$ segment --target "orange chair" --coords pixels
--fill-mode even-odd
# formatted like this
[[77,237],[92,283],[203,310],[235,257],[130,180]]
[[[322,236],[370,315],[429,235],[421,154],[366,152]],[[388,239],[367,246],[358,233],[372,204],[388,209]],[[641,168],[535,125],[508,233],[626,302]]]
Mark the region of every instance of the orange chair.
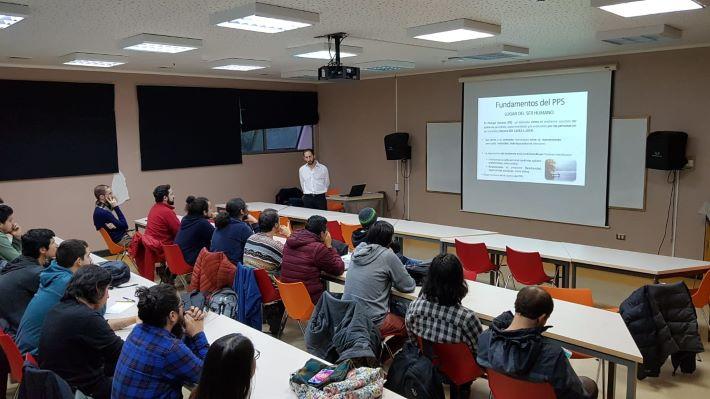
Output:
[[[327,202],[327,210],[330,211],[335,211],[340,212],[344,211],[344,205],[342,202],[329,200]],[[328,189],[326,193],[326,196],[336,195],[340,194],[340,193],[339,189],[333,188],[335,189]]]
[[314,309],[314,305],[306,288],[302,282],[290,283],[284,283],[276,279],[278,289],[285,308],[284,316],[282,320],[279,336],[283,330],[287,317],[290,317],[296,321],[305,337],[305,331],[302,322],[308,322]]
[[255,210],[248,210],[247,212],[256,219],[258,220],[260,215],[261,215],[261,211]]
[[284,226],[291,230],[291,222],[289,218],[284,216],[279,216],[279,224],[280,226]]
[[163,245],[163,248],[166,260],[166,264],[171,273],[177,276],[183,285],[183,287],[187,289],[188,285],[184,276],[191,273],[193,268],[188,264],[186,262],[180,248],[177,244],[173,244],[169,245]]
[[699,308],[703,314],[708,324],[708,341],[710,341],[710,321],[707,314],[705,312],[704,307],[710,304],[710,270],[704,274],[702,279],[698,288],[690,290],[691,294],[692,301],[695,308]]
[[121,255],[118,260],[123,260],[128,251],[128,247],[119,245],[115,243],[108,233],[104,228],[99,228],[99,232],[103,239],[111,255],[116,255],[120,254]]
[[[514,250],[506,246],[507,263],[514,280],[526,285],[538,285],[544,283],[552,283],[554,278],[546,275],[539,252],[522,252]],[[557,273],[554,280],[557,281]]]
[[463,270],[464,278],[465,280],[476,281],[477,277],[477,273],[473,271],[468,270],[464,268]]
[[556,399],[556,395],[552,386],[548,383],[538,383],[521,380],[513,378],[497,372],[491,369],[487,369],[489,387],[493,395],[497,399],[517,399],[521,398],[536,399]]
[[345,240],[343,236],[341,226],[339,222],[337,221],[328,221],[327,224],[327,229],[333,239],[343,242],[345,242]]
[[434,343],[417,338],[420,349],[425,353],[424,345],[431,345],[432,352],[432,363],[450,382],[450,397],[462,397],[462,386],[468,385],[473,381],[485,375],[484,371],[478,365],[468,346],[464,343]]
[[455,244],[456,254],[460,260],[464,268],[465,269],[479,274],[484,273],[493,273],[495,277],[493,281],[497,287],[500,279],[500,272],[499,267],[491,262],[487,247],[484,243],[466,243],[455,239]]
[[340,223],[343,238],[345,243],[347,243],[351,251],[355,249],[352,241],[352,233],[363,227],[359,224],[352,225],[344,223]]
[[[10,336],[1,331],[0,332],[0,346],[10,366],[10,382],[20,384],[23,376],[23,358],[19,349],[16,344]],[[16,398],[19,388],[15,395]]]

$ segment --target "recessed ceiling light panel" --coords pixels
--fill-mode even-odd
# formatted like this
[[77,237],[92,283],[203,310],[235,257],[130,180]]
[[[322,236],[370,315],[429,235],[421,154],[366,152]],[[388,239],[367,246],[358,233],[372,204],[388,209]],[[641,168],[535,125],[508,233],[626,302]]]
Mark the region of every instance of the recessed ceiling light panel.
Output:
[[[288,49],[291,55],[296,57],[305,58],[329,60],[335,58],[335,46],[327,43],[318,43],[314,44],[290,48]],[[357,56],[363,52],[363,48],[355,46],[341,45],[340,48],[340,57],[344,58]]]
[[458,19],[455,20],[408,28],[407,31],[408,36],[419,39],[450,43],[460,41],[477,39],[495,36],[501,34],[501,26],[467,19]]
[[214,61],[210,63],[210,68],[219,70],[240,71],[249,71],[267,68],[271,67],[269,61],[255,60],[246,59],[230,58],[231,59],[226,59]]
[[525,57],[529,55],[529,49],[527,48],[503,44],[494,46],[472,49],[458,51],[455,60],[491,61],[497,61]]
[[405,69],[411,69],[415,68],[415,62],[392,60],[376,60],[378,61],[373,61],[355,64],[362,70],[374,72],[391,72],[400,70]]
[[121,43],[121,48],[128,50],[148,52],[167,53],[178,53],[193,50],[202,47],[202,39],[196,39],[150,34],[143,33],[124,39]]
[[86,53],[72,53],[61,57],[60,59],[63,64],[68,65],[93,67],[104,68],[109,68],[127,63],[125,57],[109,55]]
[[591,0],[591,5],[623,17],[633,17],[681,11],[694,10],[704,8],[702,2],[697,0],[600,0]]
[[235,8],[215,13],[210,16],[210,22],[214,25],[230,28],[247,30],[266,33],[277,33],[309,26],[319,22],[319,14],[315,13],[256,2]]
[[597,32],[597,38],[602,41],[612,44],[619,45],[624,45],[643,44],[667,42],[681,39],[683,31],[668,25],[657,25],[644,27]]
[[28,6],[19,4],[0,2],[0,29],[4,29],[21,21],[29,15],[30,11]]

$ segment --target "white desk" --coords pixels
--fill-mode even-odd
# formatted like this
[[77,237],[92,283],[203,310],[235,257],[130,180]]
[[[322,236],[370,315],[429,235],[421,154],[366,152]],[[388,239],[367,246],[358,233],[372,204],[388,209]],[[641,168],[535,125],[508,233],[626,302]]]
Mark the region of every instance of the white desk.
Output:
[[287,217],[290,219],[305,223],[310,216],[317,215],[325,217],[329,221],[337,221],[348,224],[359,224],[358,215],[340,212],[327,211],[307,208],[290,206],[279,211],[279,215]]
[[[259,211],[261,212],[265,210],[270,208],[279,211],[289,206],[287,205],[273,203],[261,202],[248,202],[246,207],[250,210]],[[226,203],[216,204],[216,208],[219,210],[226,209]]]
[[350,213],[357,214],[362,209],[366,207],[373,207],[379,215],[383,215],[385,210],[384,203],[384,194],[378,192],[376,193],[364,193],[359,196],[350,197],[342,195],[333,195],[327,196],[327,200],[342,202],[346,213]]
[[400,236],[416,239],[439,241],[441,246],[440,250],[443,254],[446,250],[445,242],[442,239],[449,237],[476,236],[495,234],[494,232],[482,230],[436,224],[407,220],[398,220],[395,226],[395,233]]

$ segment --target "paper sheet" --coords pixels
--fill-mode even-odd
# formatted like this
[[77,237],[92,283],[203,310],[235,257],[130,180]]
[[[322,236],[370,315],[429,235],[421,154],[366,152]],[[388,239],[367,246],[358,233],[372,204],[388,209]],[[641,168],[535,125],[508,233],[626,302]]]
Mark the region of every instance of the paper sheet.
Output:
[[111,186],[113,195],[117,201],[118,205],[122,205],[126,201],[130,199],[126,182],[124,175],[119,171],[118,173],[114,174]]
[[120,314],[124,312],[136,304],[134,302],[122,301],[118,301],[109,307],[106,312],[107,315],[114,314]]

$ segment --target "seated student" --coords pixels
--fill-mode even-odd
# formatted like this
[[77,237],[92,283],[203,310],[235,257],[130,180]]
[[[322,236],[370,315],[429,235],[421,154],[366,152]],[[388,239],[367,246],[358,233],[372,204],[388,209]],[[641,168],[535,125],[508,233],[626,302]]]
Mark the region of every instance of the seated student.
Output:
[[64,295],[66,288],[74,273],[80,268],[91,263],[90,254],[87,243],[83,240],[71,239],[62,242],[59,246],[56,253],[56,259],[52,261],[48,267],[40,273],[40,284],[37,292],[28,305],[21,320],[16,337],[16,341],[22,353],[31,352],[34,356],[37,352],[42,325],[46,315],[51,308],[58,303]]
[[159,185],[154,189],[153,194],[155,203],[150,210],[147,217],[147,224],[144,235],[152,238],[161,244],[173,244],[175,238],[180,228],[180,222],[174,210],[174,194],[170,185]]
[[88,265],[78,270],[72,278],[61,301],[48,312],[43,325],[39,345],[39,366],[54,372],[66,381],[71,387],[95,399],[110,399],[114,369],[124,341],[116,335],[102,315],[101,310],[106,304],[109,296],[109,286],[111,282],[111,274],[100,266]]
[[572,367],[562,347],[541,335],[547,329],[545,325],[553,310],[554,304],[550,294],[536,286],[528,286],[519,291],[515,303],[515,315],[508,311],[495,318],[490,328],[479,336],[477,361],[481,367],[489,368],[516,378],[537,382],[546,382],[551,384],[557,397],[561,399],[577,398],[581,399],[596,398],[598,391],[594,381],[586,377],[578,377]]
[[314,304],[318,303],[323,291],[323,285],[320,278],[322,272],[334,275],[341,275],[344,271],[344,262],[332,245],[332,239],[327,229],[327,221],[323,216],[314,215],[307,220],[305,228],[294,233],[287,239],[283,255],[280,280],[285,283],[304,282]]
[[99,185],[94,188],[94,195],[96,199],[96,204],[93,215],[93,219],[94,225],[97,231],[103,228],[107,231],[114,243],[122,246],[126,246],[131,242],[131,237],[128,233],[128,223],[112,193],[111,187],[107,185]]
[[246,203],[240,198],[232,198],[226,204],[226,211],[219,213],[215,220],[216,229],[212,237],[210,251],[215,252],[224,252],[233,264],[243,263],[243,258],[244,248],[248,239],[253,233],[253,231],[249,224],[254,218],[248,214]]
[[140,287],[135,291],[138,298],[138,316],[142,322],[134,327],[124,344],[116,366],[113,382],[111,397],[115,399],[161,398],[170,399],[182,398],[181,388],[185,384],[197,384],[209,346],[203,330],[204,316],[201,310],[194,307],[186,312],[175,287],[165,284],[160,284],[148,288]]
[[433,259],[419,297],[411,303],[406,313],[406,327],[412,342],[416,344],[417,337],[436,343],[466,343],[474,357],[477,351],[477,345],[482,328],[481,324],[474,311],[463,306],[461,302],[468,292],[468,286],[464,281],[462,264],[454,254],[440,254]]
[[[353,246],[357,247],[360,243],[364,242],[369,229],[377,221],[378,217],[375,210],[372,208],[364,208],[359,212],[358,216],[361,228],[354,231],[351,237]],[[400,245],[393,241],[390,245],[390,247],[400,260],[405,266],[416,265],[422,264],[423,260],[412,259],[403,255]]]
[[287,237],[291,236],[291,231],[285,226],[279,226],[279,216],[276,210],[272,209],[266,209],[260,215],[258,220],[260,232],[250,236],[246,243],[244,250],[244,264],[265,270],[272,276],[278,276],[282,261],[284,244],[280,241],[273,238],[277,233]]
[[251,380],[255,372],[256,360],[259,356],[252,343],[248,338],[238,333],[231,333],[216,340],[210,347],[207,354],[198,386],[191,394],[190,399],[246,399],[250,397]]
[[212,236],[215,229],[209,221],[209,210],[210,206],[208,198],[200,197],[188,196],[186,200],[186,209],[187,215],[183,217],[180,223],[180,228],[175,239],[175,243],[180,247],[185,261],[193,267],[200,251],[204,248],[209,248]]
[[415,282],[393,251],[389,248],[394,232],[393,226],[385,221],[379,221],[370,227],[365,239],[353,252],[345,283],[343,299],[359,301],[363,303],[370,314],[374,324],[378,326],[383,337],[393,335],[406,337],[405,320],[401,317],[389,312],[390,293],[392,288],[402,292],[413,292],[416,287]]
[[[9,262],[20,256],[22,248],[21,240],[22,230],[20,226],[14,222],[13,209],[9,206],[4,204],[0,204],[0,259]],[[11,241],[8,235],[12,236]]]
[[15,336],[25,310],[40,286],[40,274],[52,258],[56,256],[57,246],[54,240],[54,231],[46,229],[31,229],[22,235],[22,254],[7,265],[0,273],[0,317],[7,323],[5,331],[11,335]]

